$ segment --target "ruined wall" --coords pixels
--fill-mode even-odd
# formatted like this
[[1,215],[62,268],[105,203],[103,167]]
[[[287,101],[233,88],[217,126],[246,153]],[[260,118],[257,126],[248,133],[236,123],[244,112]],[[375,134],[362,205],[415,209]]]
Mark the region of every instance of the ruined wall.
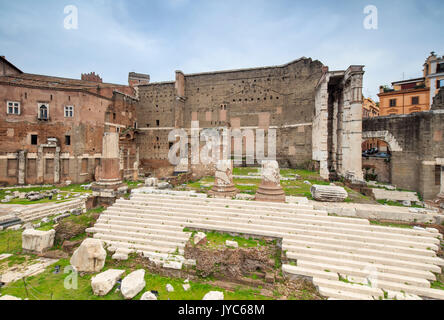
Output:
[[350,66],[347,70],[330,72],[325,68],[323,76],[316,86],[315,104],[313,126],[313,159],[319,162],[321,178],[333,179],[339,176],[343,177],[353,182],[363,181],[361,154],[362,122],[362,103],[363,99],[362,92],[363,66]]
[[391,171],[391,165],[389,161],[385,159],[381,158],[378,158],[370,157],[368,158],[363,158],[362,163],[363,169],[369,174],[376,174],[377,176],[377,181],[379,182],[386,183],[390,183],[391,179],[390,175]]
[[176,82],[156,83],[139,87],[140,102],[137,111],[140,129],[145,134],[139,138],[141,159],[145,163],[153,163],[166,162],[169,145],[167,138],[170,130],[175,127],[190,128],[192,121],[199,121],[200,128],[214,128],[218,127],[264,129],[273,128],[277,130],[277,157],[281,164],[293,166],[302,165],[311,159],[312,121],[315,87],[322,73],[322,63],[304,58],[283,66],[185,75],[176,71]]
[[373,136],[378,138],[388,143],[388,147],[392,154],[390,162],[391,176],[391,183],[400,188],[419,191],[425,199],[432,199],[440,192],[441,184],[436,172],[440,165],[440,159],[444,159],[444,113],[440,110],[435,111],[423,112],[409,115],[405,115],[385,117],[378,117],[371,119],[365,119],[363,122],[363,132],[365,137],[374,132]]

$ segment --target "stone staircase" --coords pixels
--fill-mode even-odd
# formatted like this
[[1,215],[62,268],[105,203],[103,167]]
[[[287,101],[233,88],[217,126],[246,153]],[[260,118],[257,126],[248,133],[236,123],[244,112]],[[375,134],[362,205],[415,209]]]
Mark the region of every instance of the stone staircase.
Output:
[[15,210],[14,212],[18,218],[19,218],[24,222],[28,222],[33,221],[68,211],[75,209],[82,209],[82,210],[86,208],[86,199],[82,198],[71,200],[59,203],[50,203],[36,206],[32,206],[27,208],[23,208]]
[[190,236],[190,232],[184,232],[183,228],[189,228],[261,236],[274,237],[282,239],[282,248],[290,263],[282,266],[282,272],[291,278],[307,277],[311,279],[322,295],[332,299],[360,299],[369,300],[393,297],[400,299],[444,299],[444,290],[431,289],[431,283],[441,271],[444,261],[436,256],[442,237],[436,229],[418,230],[371,225],[368,220],[362,219],[330,216],[324,211],[316,210],[310,205],[286,204],[212,198],[194,197],[189,194],[148,194],[138,193],[132,195],[130,200],[117,200],[115,204],[102,213],[94,227],[86,230],[109,245],[111,250],[142,253],[146,257],[166,267],[181,268],[182,264],[193,263],[183,258],[184,247]]

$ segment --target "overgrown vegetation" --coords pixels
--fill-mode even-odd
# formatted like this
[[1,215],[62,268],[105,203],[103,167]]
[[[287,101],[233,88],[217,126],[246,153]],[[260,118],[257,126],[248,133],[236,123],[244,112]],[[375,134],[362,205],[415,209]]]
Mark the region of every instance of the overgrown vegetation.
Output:
[[[65,270],[70,264],[68,259],[61,259],[56,265],[60,266],[60,272],[56,274],[54,270],[55,265],[48,267],[44,273],[32,277],[28,277],[25,281],[18,281],[0,289],[0,294],[3,295],[7,294],[22,298],[29,298],[29,300],[123,300],[121,293],[116,290],[117,286],[107,295],[103,297],[95,296],[92,291],[91,284],[92,274],[78,275],[77,288],[69,289],[65,289],[65,281],[71,274],[70,269]],[[204,281],[190,281],[191,290],[185,291],[182,286],[185,282],[181,279],[165,277],[146,272],[145,278],[146,284],[145,288],[133,299],[138,301],[144,292],[154,290],[159,293],[158,300],[201,300],[206,293],[214,290],[224,292],[225,300],[258,300],[271,299],[260,294],[260,290],[243,287],[239,287],[234,291],[228,291]],[[131,265],[130,261],[123,261],[117,266],[107,258],[107,262],[103,271],[111,268],[126,269],[126,274],[143,267],[140,265]],[[166,291],[166,284],[170,284],[174,287],[175,291],[170,293]],[[68,284],[72,283],[67,279]]]
[[[271,243],[266,241],[265,239],[255,238],[251,237],[247,238],[239,236],[234,236],[226,233],[212,232],[205,232],[207,239],[206,246],[210,248],[217,248],[224,247],[227,240],[231,241],[235,241],[238,243],[239,247],[250,248],[269,245],[270,244],[276,245],[276,240],[271,241]],[[183,231],[186,232],[192,232],[191,238],[192,240],[197,231],[192,231],[188,228],[184,228]]]

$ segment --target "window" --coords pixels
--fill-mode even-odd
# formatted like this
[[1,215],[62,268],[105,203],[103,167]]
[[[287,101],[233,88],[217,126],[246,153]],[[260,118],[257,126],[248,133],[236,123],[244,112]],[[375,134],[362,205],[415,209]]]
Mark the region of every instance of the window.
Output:
[[18,102],[12,101],[8,101],[7,104],[7,114],[18,115],[20,114],[20,103]]
[[38,119],[43,120],[48,120],[49,112],[49,106],[45,104],[39,104],[38,115]]
[[156,124],[159,128],[160,124],[160,120],[156,120]]
[[441,73],[444,72],[444,63],[439,63],[437,66],[437,73]]
[[418,105],[419,103],[419,97],[412,97],[412,105]]
[[71,146],[71,137],[68,135],[66,135],[65,138],[65,145],[69,146],[70,144]]
[[72,106],[65,106],[64,109],[64,115],[67,119],[68,117],[72,118],[73,117],[74,109],[74,107]]
[[31,145],[37,145],[38,143],[38,136],[36,135],[31,135]]
[[437,80],[437,88],[439,88],[444,87],[444,79],[440,80]]
[[390,99],[390,107],[395,107],[396,105],[396,101],[398,100],[394,99]]

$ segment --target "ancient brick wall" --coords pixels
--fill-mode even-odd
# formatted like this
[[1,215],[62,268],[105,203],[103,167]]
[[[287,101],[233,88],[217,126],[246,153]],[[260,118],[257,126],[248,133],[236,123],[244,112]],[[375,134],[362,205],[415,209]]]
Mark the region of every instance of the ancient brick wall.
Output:
[[[136,121],[135,104],[136,99],[113,91],[112,98],[103,97],[80,90],[57,90],[46,88],[20,86],[1,84],[0,89],[0,115],[0,183],[15,184],[54,183],[63,182],[69,180],[75,183],[81,183],[94,180],[95,167],[100,164],[102,148],[102,136],[105,131],[120,131],[124,139],[127,135],[126,130],[133,127]],[[133,131],[121,152],[127,156],[127,168],[134,172],[134,163],[137,159],[137,151]],[[38,107],[42,102],[49,107],[48,119],[44,121],[38,119]],[[20,102],[20,114],[7,114],[7,101]],[[23,162],[24,170],[24,181],[19,180],[19,151],[26,152]],[[65,117],[65,106],[73,106],[73,112],[72,117]],[[55,138],[56,147],[41,147],[47,144],[50,138]],[[36,135],[36,141],[32,140]]]
[[175,73],[177,82],[155,83],[139,87],[140,102],[137,108],[139,127],[145,134],[138,139],[141,158],[146,163],[152,160],[166,160],[169,148],[168,133],[174,127],[190,128],[192,121],[199,121],[200,128],[214,128],[218,127],[264,129],[273,128],[277,130],[277,157],[281,164],[295,166],[302,165],[311,160],[311,144],[312,136],[311,125],[313,113],[315,87],[322,73],[322,63],[303,58],[283,66],[184,75],[180,72]]
[[444,113],[438,110],[428,112],[424,112],[408,115],[384,117],[378,117],[371,119],[365,119],[363,122],[363,131],[364,135],[375,132],[374,136],[388,143],[388,147],[392,154],[391,161],[391,183],[401,188],[420,192],[425,199],[433,199],[440,191],[441,185],[436,176],[436,171],[444,157]]

